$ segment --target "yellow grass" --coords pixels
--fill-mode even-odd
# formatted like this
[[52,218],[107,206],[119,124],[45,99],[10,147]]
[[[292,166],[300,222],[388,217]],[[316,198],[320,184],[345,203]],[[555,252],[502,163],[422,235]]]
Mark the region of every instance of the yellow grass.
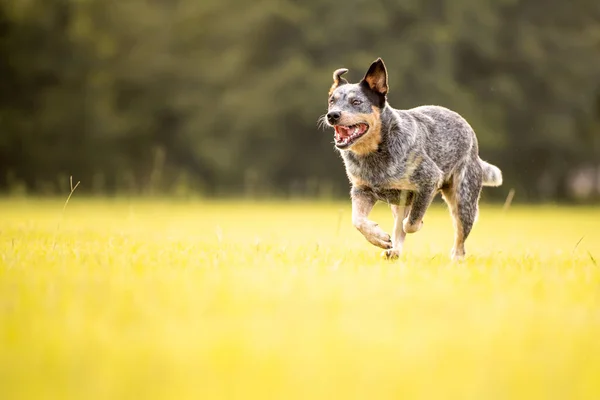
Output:
[[[537,399],[600,399],[600,208],[513,207],[505,213],[498,207],[482,206],[479,221],[467,243],[468,259],[459,265],[448,261],[452,240],[451,221],[444,206],[436,205],[426,216],[424,230],[408,237],[403,258],[389,263],[351,227],[349,202],[335,204],[135,201],[83,200],[74,195],[61,222],[63,201],[0,200],[0,399],[12,399]],[[378,205],[372,217],[389,231],[393,222],[385,205]]]

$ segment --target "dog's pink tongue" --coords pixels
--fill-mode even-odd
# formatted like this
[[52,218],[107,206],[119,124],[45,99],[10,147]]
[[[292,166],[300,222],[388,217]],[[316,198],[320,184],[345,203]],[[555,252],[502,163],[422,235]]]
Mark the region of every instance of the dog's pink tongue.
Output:
[[341,137],[345,137],[350,135],[350,128],[337,125],[339,126],[335,126],[335,130],[337,134]]

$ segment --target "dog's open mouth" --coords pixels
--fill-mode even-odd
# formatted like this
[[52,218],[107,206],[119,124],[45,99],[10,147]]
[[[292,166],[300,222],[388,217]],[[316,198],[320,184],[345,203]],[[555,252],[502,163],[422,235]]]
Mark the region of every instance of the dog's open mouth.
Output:
[[369,126],[364,123],[360,123],[355,125],[350,126],[336,125],[334,126],[335,132],[334,138],[336,147],[341,148],[345,148],[349,146],[362,136],[368,131]]

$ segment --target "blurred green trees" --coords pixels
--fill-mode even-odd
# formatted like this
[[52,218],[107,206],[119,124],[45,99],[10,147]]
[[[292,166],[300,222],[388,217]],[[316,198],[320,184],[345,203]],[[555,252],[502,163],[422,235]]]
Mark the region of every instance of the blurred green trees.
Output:
[[505,173],[505,187],[485,194],[502,197],[513,186],[522,200],[567,199],[569,179],[577,169],[600,164],[600,3],[596,0],[405,0],[350,0],[340,3],[311,0],[124,0],[0,0],[0,189],[19,187],[46,194],[66,189],[69,174],[82,181],[81,190],[99,193],[176,193],[192,190],[207,194],[347,195],[348,185],[340,159],[333,150],[331,132],[317,129],[317,118],[325,112],[332,70],[347,66],[350,80],[359,81],[372,59],[383,56],[390,73],[390,104],[401,109],[424,104],[441,104],[466,116],[479,136],[481,156],[499,166]]

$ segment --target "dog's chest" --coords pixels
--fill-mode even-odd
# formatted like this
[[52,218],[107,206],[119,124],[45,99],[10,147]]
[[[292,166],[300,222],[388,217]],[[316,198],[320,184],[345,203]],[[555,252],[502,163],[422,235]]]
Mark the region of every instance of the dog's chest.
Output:
[[410,205],[412,203],[414,192],[408,190],[390,189],[376,189],[366,188],[365,191],[370,193],[378,200],[386,203],[391,204],[402,206]]
[[354,157],[350,155],[345,155],[344,160],[347,174],[353,185],[359,187],[369,188],[376,192],[381,192],[389,195],[389,190],[410,190],[414,189],[405,173],[405,167],[403,163],[387,159],[383,157]]

